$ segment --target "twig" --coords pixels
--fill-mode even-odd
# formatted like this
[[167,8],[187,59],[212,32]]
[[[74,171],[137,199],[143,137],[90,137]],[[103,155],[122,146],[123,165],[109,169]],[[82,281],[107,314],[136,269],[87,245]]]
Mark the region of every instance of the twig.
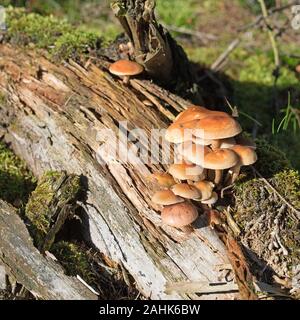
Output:
[[[274,33],[272,32],[274,31],[269,28],[268,29],[268,33],[272,47],[274,55],[274,60],[276,68],[279,68],[280,66],[280,61],[278,49]],[[259,3],[261,7],[263,18],[264,19],[267,26],[269,26],[269,16],[268,11],[266,7],[265,2],[264,0],[258,0]]]
[[[295,5],[299,4],[299,0],[298,1],[294,1],[289,4],[281,6],[282,7],[272,8],[267,11],[269,17],[275,14],[276,13],[283,11],[290,8]],[[259,14],[254,21],[238,29],[239,32],[242,32],[252,28],[259,24],[264,18],[262,14]]]
[[215,61],[211,66],[211,70],[216,71],[218,71],[220,66],[226,59],[234,49],[238,46],[241,41],[240,38],[237,38],[231,42],[226,49]]
[[296,216],[300,221],[300,211],[298,210],[282,196],[267,180],[267,179],[262,176],[253,166],[252,168],[253,170],[267,186],[283,201],[296,215]]
[[179,33],[188,35],[193,36],[199,39],[205,44],[209,41],[214,41],[218,39],[218,37],[212,34],[210,34],[193,30],[187,28],[170,25],[163,24],[163,27],[171,31]]
[[75,277],[85,286],[93,293],[96,295],[98,295],[100,294],[89,285],[78,275]]

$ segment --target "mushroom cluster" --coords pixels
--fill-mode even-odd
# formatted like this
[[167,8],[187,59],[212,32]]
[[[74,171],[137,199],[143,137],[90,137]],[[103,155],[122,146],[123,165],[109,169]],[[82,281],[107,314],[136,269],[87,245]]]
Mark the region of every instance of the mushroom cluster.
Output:
[[223,188],[233,183],[239,175],[241,166],[252,165],[257,159],[254,143],[243,136],[241,127],[235,118],[224,112],[211,110],[198,106],[191,106],[179,114],[167,130],[165,137],[167,141],[175,144],[176,162],[170,166],[167,173],[156,172],[153,176],[162,189],[156,192],[152,199],[153,203],[164,206],[161,213],[163,223],[179,228],[189,225],[197,219],[199,213],[192,201],[200,202],[203,209],[207,206],[211,207],[219,200],[218,192]]

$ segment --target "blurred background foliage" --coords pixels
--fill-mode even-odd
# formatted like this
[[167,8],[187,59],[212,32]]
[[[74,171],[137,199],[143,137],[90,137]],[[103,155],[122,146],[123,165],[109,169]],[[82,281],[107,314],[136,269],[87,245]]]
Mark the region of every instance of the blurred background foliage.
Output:
[[[237,47],[229,56],[216,75],[216,86],[205,86],[206,76],[202,77],[203,96],[208,108],[213,106],[214,96],[223,94],[223,84],[226,89],[226,97],[232,106],[236,106],[240,112],[240,120],[247,131],[255,136],[264,137],[271,143],[279,147],[297,169],[300,169],[300,141],[299,137],[300,83],[300,50],[300,30],[292,30],[290,22],[292,17],[291,9],[281,11],[271,17],[271,24],[277,34],[277,44],[280,56],[281,64],[279,76],[274,88],[274,58],[266,27],[259,24],[253,27],[241,32],[242,28],[255,20],[257,16],[261,14],[261,8],[257,0],[157,0],[157,15],[160,22],[169,28],[176,39],[184,48],[191,60],[195,62],[201,72],[209,67],[228,46],[235,39],[239,37],[241,41]],[[0,4],[24,7],[29,11],[38,13],[42,15],[53,15],[59,19],[66,20],[83,30],[95,32],[104,39],[106,43],[113,40],[122,30],[111,12],[108,0],[0,0]],[[287,4],[288,0],[265,0],[266,8],[279,7]],[[285,125],[279,125],[285,118]],[[205,41],[200,37],[205,34]],[[227,107],[225,101],[222,107]]]

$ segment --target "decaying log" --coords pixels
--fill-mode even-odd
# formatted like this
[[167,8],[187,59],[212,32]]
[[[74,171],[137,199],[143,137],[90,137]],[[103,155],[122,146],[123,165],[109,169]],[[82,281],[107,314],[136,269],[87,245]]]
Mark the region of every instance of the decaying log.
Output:
[[97,296],[88,289],[79,281],[75,278],[66,276],[62,268],[51,260],[40,254],[33,244],[30,236],[24,223],[18,215],[15,209],[0,199],[0,260],[6,267],[8,271],[15,277],[18,282],[22,284],[32,293],[37,297],[43,299],[63,299],[84,300],[97,299]]
[[[87,179],[88,191],[84,207],[86,211],[85,235],[99,250],[112,259],[121,263],[135,279],[137,287],[145,296],[153,299],[200,298],[196,294],[165,293],[165,284],[183,281],[194,281],[211,283],[224,282],[215,266],[229,263],[224,246],[214,231],[204,225],[201,216],[195,227],[195,232],[188,236],[172,228],[162,224],[157,209],[150,200],[153,191],[147,178],[151,172],[165,168],[160,164],[145,164],[140,160],[134,165],[122,160],[111,162],[105,165],[98,153],[99,145],[97,138],[101,129],[110,129],[112,133],[118,133],[118,122],[128,120],[128,131],[138,127],[144,130],[149,137],[152,128],[165,128],[178,112],[189,103],[145,80],[130,80],[130,86],[124,86],[120,80],[112,78],[107,71],[107,62],[100,61],[98,67],[93,64],[83,67],[71,61],[62,65],[55,65],[39,54],[5,45],[0,45],[0,90],[5,98],[0,104],[0,127],[4,133],[4,139],[9,142],[16,153],[26,161],[35,174],[39,176],[46,170],[65,170],[69,173],[82,175]],[[232,299],[237,293],[203,293],[200,299]],[[145,152],[150,153],[148,143],[141,146]],[[152,102],[152,107],[142,103],[146,99]],[[110,135],[105,143],[114,143]],[[126,127],[121,131],[126,133]]]

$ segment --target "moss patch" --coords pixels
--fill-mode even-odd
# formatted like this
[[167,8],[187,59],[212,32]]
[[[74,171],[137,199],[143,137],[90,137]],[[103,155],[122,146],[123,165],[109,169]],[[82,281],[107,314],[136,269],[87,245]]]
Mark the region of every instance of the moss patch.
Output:
[[29,171],[24,162],[19,159],[5,144],[0,141],[0,198],[18,207],[25,203],[31,191],[34,189],[36,181],[31,172]]
[[[39,181],[37,187],[33,192],[27,204],[25,212],[26,216],[30,221],[30,229],[33,237],[36,243],[37,247],[41,248],[45,243],[45,239],[52,227],[62,218],[61,224],[59,224],[59,229],[63,224],[65,219],[65,215],[61,215],[66,206],[74,202],[80,189],[80,178],[77,176],[68,176],[63,172],[52,172],[52,171],[44,174]],[[54,237],[51,237],[49,247],[54,240],[55,235],[60,229],[52,231]]]
[[82,277],[86,282],[91,283],[95,280],[95,276],[92,271],[92,267],[89,258],[82,247],[78,244],[64,241],[59,241],[61,242],[56,243],[52,246],[51,251],[59,261],[66,270],[66,274],[70,276],[74,276],[78,275]]
[[14,44],[26,46],[35,46],[38,48],[47,49],[51,56],[55,58],[61,59],[75,58],[87,53],[98,48],[101,44],[99,33],[84,30],[81,28],[75,28],[70,24],[64,20],[51,16],[44,16],[34,13],[26,13],[24,9],[16,8],[9,8],[7,11],[7,24],[8,28],[6,36],[5,35],[6,40]]

